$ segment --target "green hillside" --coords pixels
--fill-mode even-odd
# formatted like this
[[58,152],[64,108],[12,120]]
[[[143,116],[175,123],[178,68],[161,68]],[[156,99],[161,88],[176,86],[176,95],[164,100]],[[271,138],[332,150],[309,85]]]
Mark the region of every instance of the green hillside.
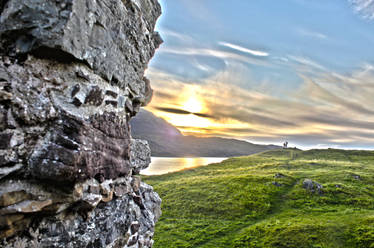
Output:
[[[266,152],[245,157],[232,158],[220,163],[185,171],[158,176],[144,177],[145,182],[152,184],[163,200],[162,206],[163,214],[156,227],[154,248],[177,247],[295,247],[374,247],[374,152],[369,151],[319,150],[304,151],[288,149]],[[310,180],[304,180],[310,178],[313,182],[309,188],[305,188]],[[318,183],[324,187],[317,189]]]

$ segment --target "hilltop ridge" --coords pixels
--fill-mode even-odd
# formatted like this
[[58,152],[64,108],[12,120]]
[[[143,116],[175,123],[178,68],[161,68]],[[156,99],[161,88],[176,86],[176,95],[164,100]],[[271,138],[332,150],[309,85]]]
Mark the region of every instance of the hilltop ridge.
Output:
[[175,127],[163,119],[156,116],[147,110],[141,109],[139,113],[131,120],[131,130],[132,136],[138,139],[143,139],[148,141],[152,152],[152,156],[171,157],[183,157],[187,156],[206,157],[227,157],[248,155],[269,150],[278,149],[281,147],[274,145],[260,145],[241,140],[216,137],[207,137],[185,136]]

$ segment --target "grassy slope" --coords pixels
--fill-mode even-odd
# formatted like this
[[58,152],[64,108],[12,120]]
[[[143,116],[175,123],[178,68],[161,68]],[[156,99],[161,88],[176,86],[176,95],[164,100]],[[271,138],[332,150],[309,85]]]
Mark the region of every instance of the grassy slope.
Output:
[[[163,200],[162,206],[163,214],[156,227],[154,248],[177,247],[335,247],[374,247],[374,152],[363,151],[319,150],[301,151],[288,149],[281,151],[271,151],[256,155],[229,159],[221,163],[175,173],[159,176],[144,177],[145,182],[152,184]],[[323,184],[323,195],[311,193],[302,188],[302,182],[306,177]],[[283,178],[274,178],[276,172],[287,176]],[[276,187],[272,182],[282,183],[282,187]],[[355,179],[354,175],[359,175],[362,179]]]

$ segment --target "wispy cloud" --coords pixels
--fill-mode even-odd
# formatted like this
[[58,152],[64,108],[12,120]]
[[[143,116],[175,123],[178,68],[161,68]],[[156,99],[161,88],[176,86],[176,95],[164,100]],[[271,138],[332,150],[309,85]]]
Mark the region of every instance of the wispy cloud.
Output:
[[185,42],[183,43],[190,42],[194,42],[194,40],[191,36],[178,32],[174,31],[170,29],[164,28],[163,27],[160,31],[161,34],[163,38],[175,38],[179,40]]
[[188,115],[192,114],[200,117],[209,118],[217,118],[208,114],[196,112],[192,112],[188,111],[178,108],[173,108],[159,107],[155,107],[155,109],[163,112],[177,114],[184,115]]
[[246,48],[241,46],[226,42],[219,42],[220,45],[236,50],[242,52],[247,53],[254,56],[265,57],[269,56],[269,53],[268,53],[264,51],[254,50]]
[[213,70],[213,68],[206,64],[201,63],[198,59],[194,58],[196,59],[193,59],[193,63],[195,67],[202,71],[209,72]]
[[308,30],[304,29],[300,28],[302,29],[298,29],[298,32],[300,35],[314,38],[324,40],[328,39],[328,36],[322,33]]
[[372,128],[374,121],[374,101],[371,97],[374,93],[374,78],[372,65],[366,63],[361,69],[345,75],[341,75],[333,71],[324,70],[313,76],[303,76],[304,84],[299,90],[295,89],[296,93],[291,93],[281,98],[268,94],[258,92],[254,89],[245,89],[231,83],[231,79],[239,74],[231,67],[226,67],[226,71],[204,80],[203,84],[196,85],[186,84],[179,80],[169,81],[161,79],[156,74],[150,75],[155,86],[156,96],[150,107],[156,114],[169,120],[173,120],[174,108],[180,108],[179,101],[180,97],[192,86],[197,97],[203,101],[205,107],[202,118],[209,117],[209,125],[199,128],[188,127],[184,124],[183,128],[187,134],[190,130],[199,130],[210,136],[237,137],[257,142],[277,143],[287,139],[296,144],[314,145],[321,144],[329,144],[333,146],[360,147],[374,145],[374,132]]
[[198,48],[194,47],[186,48],[181,49],[176,47],[161,47],[158,51],[158,53],[165,53],[192,56],[209,56],[219,58],[225,61],[230,59],[240,61],[246,63],[264,66],[269,66],[271,65],[267,62],[263,60],[254,58],[248,56],[242,55],[236,53],[218,50],[219,49],[203,48]]
[[374,0],[349,0],[353,5],[356,12],[362,15],[364,18],[369,19],[374,19]]
[[324,66],[316,62],[309,58],[300,56],[289,55],[288,58],[290,60],[294,62],[296,62],[300,65],[304,67],[308,67],[305,69],[315,69],[323,71],[327,70],[326,69]]

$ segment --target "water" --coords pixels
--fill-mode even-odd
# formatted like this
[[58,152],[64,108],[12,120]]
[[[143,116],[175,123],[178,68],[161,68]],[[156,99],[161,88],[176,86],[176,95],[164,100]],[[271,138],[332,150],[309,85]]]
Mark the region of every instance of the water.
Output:
[[213,163],[218,163],[228,158],[206,157],[185,158],[165,157],[152,157],[150,166],[146,170],[142,170],[140,174],[145,175],[159,175],[182,170],[184,169],[207,165]]

